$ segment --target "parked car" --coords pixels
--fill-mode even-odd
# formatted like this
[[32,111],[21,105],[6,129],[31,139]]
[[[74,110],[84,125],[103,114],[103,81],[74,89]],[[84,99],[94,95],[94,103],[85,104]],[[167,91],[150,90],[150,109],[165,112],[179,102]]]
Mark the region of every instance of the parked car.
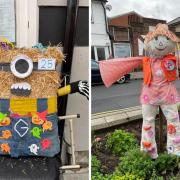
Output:
[[[98,84],[102,84],[103,83],[102,80],[100,73],[99,66],[98,62],[96,60],[92,59],[91,62],[91,81],[92,85]],[[130,81],[130,74],[127,74],[123,76],[115,83],[121,84],[127,82],[129,79]]]

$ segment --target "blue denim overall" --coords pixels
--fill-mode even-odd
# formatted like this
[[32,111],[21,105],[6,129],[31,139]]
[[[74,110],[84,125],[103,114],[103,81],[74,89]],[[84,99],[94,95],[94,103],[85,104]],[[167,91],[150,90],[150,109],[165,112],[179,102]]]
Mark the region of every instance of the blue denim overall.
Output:
[[[57,154],[60,150],[60,145],[58,133],[58,119],[57,114],[56,112],[52,113],[51,114],[47,113],[46,118],[46,120],[51,122],[52,126],[53,127],[49,130],[45,131],[42,130],[42,125],[33,124],[32,121],[32,115],[19,116],[19,115],[12,116],[12,113],[10,107],[10,99],[0,99],[0,113],[5,116],[9,117],[11,123],[8,125],[2,124],[3,120],[1,118],[0,125],[1,123],[0,130],[0,154],[4,154],[2,155],[9,154],[13,157],[26,156],[45,156],[52,157]],[[48,109],[48,105],[47,100],[46,98],[42,99],[37,99],[37,112],[42,112]],[[3,131],[6,131],[11,132],[12,136],[7,139],[3,139]],[[4,150],[4,145],[9,148],[9,151]]]

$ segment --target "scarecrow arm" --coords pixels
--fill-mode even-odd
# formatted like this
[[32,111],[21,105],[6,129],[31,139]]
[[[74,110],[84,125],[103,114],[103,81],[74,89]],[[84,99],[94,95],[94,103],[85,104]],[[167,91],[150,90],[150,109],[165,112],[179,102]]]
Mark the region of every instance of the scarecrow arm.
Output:
[[112,84],[118,80],[124,75],[130,72],[135,68],[139,67],[142,63],[143,57],[130,57],[128,58],[121,58],[108,60],[100,61],[99,64],[100,71],[102,79],[106,87],[110,87]]
[[66,86],[59,89],[58,90],[58,95],[61,96],[62,96],[75,93],[78,92],[82,95],[86,97],[88,100],[89,98],[89,86],[87,81],[75,81],[77,82],[73,82]]

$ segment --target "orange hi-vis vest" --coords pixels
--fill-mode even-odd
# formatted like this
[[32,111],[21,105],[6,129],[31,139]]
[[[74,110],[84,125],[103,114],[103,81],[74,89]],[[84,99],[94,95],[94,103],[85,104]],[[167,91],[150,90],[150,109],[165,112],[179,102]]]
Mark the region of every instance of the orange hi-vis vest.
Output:
[[[176,80],[176,57],[173,55],[171,54],[167,54],[169,55],[164,56],[162,60],[161,61],[161,67],[165,76],[169,82]],[[144,80],[144,84],[149,86],[151,82],[152,76],[151,62],[151,58],[149,57],[144,57],[143,60],[143,66]]]

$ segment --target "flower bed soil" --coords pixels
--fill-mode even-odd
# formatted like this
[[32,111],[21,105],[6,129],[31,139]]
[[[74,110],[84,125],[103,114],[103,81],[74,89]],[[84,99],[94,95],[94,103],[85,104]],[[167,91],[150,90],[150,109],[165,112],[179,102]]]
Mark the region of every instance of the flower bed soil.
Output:
[[[141,137],[142,119],[136,121],[134,121],[118,126],[107,129],[102,130],[94,132],[92,132],[92,155],[95,155],[97,158],[101,163],[102,164],[101,173],[105,174],[109,174],[113,173],[115,169],[120,161],[119,159],[120,157],[113,155],[106,147],[106,141],[108,134],[114,132],[114,130],[119,129],[125,130],[125,131],[133,133],[137,139],[139,145],[140,143]],[[164,120],[163,135],[163,146],[164,144],[163,150],[167,149],[166,148],[166,125]],[[158,121],[156,121],[156,137],[157,141],[156,141],[159,148],[158,135],[158,130],[159,128]]]

